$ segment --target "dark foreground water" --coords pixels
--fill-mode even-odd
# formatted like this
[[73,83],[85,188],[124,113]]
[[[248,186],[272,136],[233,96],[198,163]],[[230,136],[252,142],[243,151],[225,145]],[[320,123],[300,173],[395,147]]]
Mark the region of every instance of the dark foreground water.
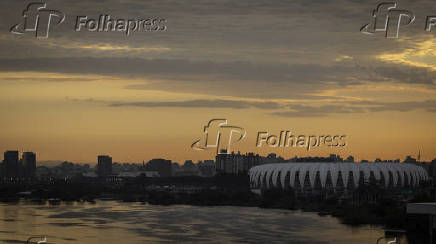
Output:
[[248,243],[339,243],[348,244],[362,243],[367,244],[376,243],[376,239],[384,235],[380,228],[363,227],[353,228],[340,224],[338,220],[330,216],[321,217],[313,213],[305,213],[294,211],[240,207],[204,207],[177,205],[173,206],[159,206],[136,203],[127,203],[112,201],[99,201],[95,204],[87,203],[62,203],[58,205],[41,204],[41,205],[24,202],[0,204],[0,243],[23,243],[29,236],[40,235],[46,235],[48,243],[113,244],[172,242],[227,243],[233,242]]

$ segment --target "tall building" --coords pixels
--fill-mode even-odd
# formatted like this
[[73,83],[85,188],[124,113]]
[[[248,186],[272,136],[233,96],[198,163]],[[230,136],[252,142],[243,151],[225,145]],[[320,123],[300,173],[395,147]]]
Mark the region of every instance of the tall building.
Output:
[[3,176],[8,177],[18,177],[19,175],[19,168],[18,151],[7,151],[5,152],[4,152],[3,171]]
[[112,159],[110,156],[106,155],[100,155],[98,156],[97,175],[100,177],[106,177],[112,174]]
[[257,154],[251,153],[241,154],[240,152],[236,153],[233,152],[228,154],[226,150],[222,150],[221,153],[216,155],[216,173],[236,174],[247,173],[250,168],[258,165],[270,162],[279,162],[280,158],[273,158],[273,156],[269,157],[262,157]]
[[147,163],[146,168],[147,171],[156,171],[159,173],[160,177],[168,177],[172,176],[172,164],[171,160],[159,159],[152,159]]
[[24,177],[33,177],[36,171],[36,154],[32,152],[23,152],[22,156],[22,160],[23,172]]

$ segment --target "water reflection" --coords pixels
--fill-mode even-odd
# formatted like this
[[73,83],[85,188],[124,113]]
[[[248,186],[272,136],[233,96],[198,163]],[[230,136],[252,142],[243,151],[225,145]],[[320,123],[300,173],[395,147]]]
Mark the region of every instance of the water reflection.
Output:
[[374,243],[383,233],[382,229],[365,227],[353,228],[340,224],[338,220],[329,216],[321,217],[313,213],[305,213],[294,211],[237,207],[199,207],[178,205],[174,206],[156,206],[138,203],[127,203],[112,201],[98,201],[94,204],[88,203],[61,203],[54,205],[44,202],[37,203],[21,201],[17,203],[0,203],[0,242],[9,243],[22,243],[30,236],[46,235],[49,243],[79,243],[83,244],[106,243],[110,244],[115,243],[178,242],[224,243],[233,242],[248,243],[336,243]]

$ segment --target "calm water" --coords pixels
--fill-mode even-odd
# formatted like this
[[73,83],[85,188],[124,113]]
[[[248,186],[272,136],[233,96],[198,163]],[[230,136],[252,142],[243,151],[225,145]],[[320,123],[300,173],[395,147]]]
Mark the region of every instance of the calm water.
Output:
[[294,211],[251,208],[245,207],[200,207],[179,205],[175,206],[162,206],[144,205],[140,203],[125,203],[113,201],[99,201],[95,204],[87,203],[77,203],[54,205],[39,205],[22,202],[16,203],[0,204],[0,243],[23,243],[29,236],[38,235],[46,235],[49,243],[111,244],[173,242],[227,243],[231,242],[250,243],[340,243],[348,244],[353,243],[374,243],[383,233],[382,229],[365,227],[353,228],[340,224],[338,220],[332,217],[321,217],[313,213],[305,213]]

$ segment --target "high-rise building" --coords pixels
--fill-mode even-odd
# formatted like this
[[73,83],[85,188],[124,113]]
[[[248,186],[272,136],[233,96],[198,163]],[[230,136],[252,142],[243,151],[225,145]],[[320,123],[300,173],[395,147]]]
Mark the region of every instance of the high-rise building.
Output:
[[22,157],[22,162],[24,177],[33,177],[35,173],[36,169],[36,154],[32,152],[23,152]]
[[152,159],[147,163],[146,168],[147,171],[156,171],[159,173],[160,177],[168,177],[172,176],[172,164],[171,160],[159,159]]
[[99,155],[98,158],[97,171],[97,175],[100,177],[106,177],[112,174],[112,159],[110,156],[106,155]]
[[263,157],[257,154],[251,153],[241,154],[240,152],[236,153],[233,152],[228,154],[226,150],[222,150],[221,153],[216,155],[216,173],[236,174],[240,174],[247,173],[250,168],[261,164],[268,163],[275,163],[280,161],[278,160],[282,158]]
[[19,175],[19,168],[18,151],[7,151],[5,152],[4,152],[3,171],[4,176],[7,177],[18,177]]

